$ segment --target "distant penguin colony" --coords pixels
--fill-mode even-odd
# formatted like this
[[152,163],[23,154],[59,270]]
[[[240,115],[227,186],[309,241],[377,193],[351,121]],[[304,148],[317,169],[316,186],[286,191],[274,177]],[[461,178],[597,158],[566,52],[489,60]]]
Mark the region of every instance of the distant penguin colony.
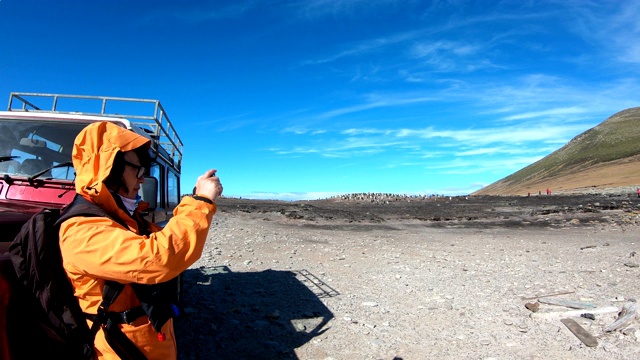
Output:
[[[329,198],[339,201],[344,201],[348,202],[357,201],[362,201],[377,204],[384,204],[394,202],[404,202],[421,201],[434,200],[440,198],[446,198],[450,200],[454,197],[436,194],[428,195],[409,195],[403,194],[381,193],[352,193],[348,194],[339,195]],[[464,196],[465,200],[468,196]]]

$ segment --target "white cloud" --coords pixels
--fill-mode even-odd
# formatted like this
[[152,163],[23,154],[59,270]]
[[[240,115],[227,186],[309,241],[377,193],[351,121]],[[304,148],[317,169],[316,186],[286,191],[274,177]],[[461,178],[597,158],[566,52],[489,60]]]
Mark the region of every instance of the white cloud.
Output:
[[574,107],[560,108],[555,108],[541,111],[533,112],[522,113],[504,117],[501,119],[510,121],[513,120],[518,120],[545,117],[561,115],[574,114],[582,114],[587,113],[587,109],[575,106]]
[[403,94],[404,96],[400,97],[396,96],[399,94],[390,94],[386,96],[381,94],[368,94],[366,102],[357,105],[336,109],[322,113],[317,116],[320,118],[332,118],[347,114],[354,113],[377,108],[402,106],[404,105],[422,103],[435,101],[439,99],[429,96],[412,96],[409,94]]
[[269,200],[297,201],[302,200],[312,200],[325,199],[336,196],[342,195],[344,193],[334,192],[261,192],[260,191],[248,193],[235,195],[232,197],[237,197],[249,199]]

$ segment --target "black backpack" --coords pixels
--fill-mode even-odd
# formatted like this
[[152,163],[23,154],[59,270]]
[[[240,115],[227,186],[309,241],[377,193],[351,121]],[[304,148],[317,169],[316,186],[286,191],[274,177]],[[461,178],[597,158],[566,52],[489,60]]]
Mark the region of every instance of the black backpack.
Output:
[[[30,218],[24,225],[10,246],[10,255],[17,277],[16,293],[9,306],[11,310],[7,316],[8,327],[12,329],[9,335],[11,359],[55,358],[68,359],[94,359],[94,340],[99,327],[103,328],[107,342],[121,358],[134,359],[146,359],[144,355],[120,329],[119,324],[129,323],[146,314],[159,334],[164,323],[176,314],[171,304],[171,298],[162,291],[162,287],[167,288],[166,284],[149,285],[131,284],[143,305],[123,312],[108,312],[109,308],[124,288],[124,284],[107,281],[103,290],[103,299],[97,314],[90,315],[82,312],[62,264],[62,259],[59,244],[59,229],[62,222],[74,216],[92,216],[113,218],[102,209],[78,195],[62,213],[57,209],[45,209]],[[94,322],[91,328],[86,324],[87,317]]]

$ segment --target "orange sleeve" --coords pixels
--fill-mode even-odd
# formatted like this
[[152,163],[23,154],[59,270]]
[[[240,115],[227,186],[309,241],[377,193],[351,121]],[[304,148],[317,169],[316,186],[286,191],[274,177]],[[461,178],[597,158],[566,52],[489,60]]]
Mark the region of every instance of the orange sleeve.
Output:
[[125,283],[133,282],[147,284],[163,282],[174,278],[200,258],[205,244],[213,216],[216,211],[216,206],[186,196],[174,210],[174,215],[163,229],[148,236],[139,235],[124,228],[113,220],[102,217],[74,217],[61,224],[60,237],[61,251],[67,271],[82,275]]

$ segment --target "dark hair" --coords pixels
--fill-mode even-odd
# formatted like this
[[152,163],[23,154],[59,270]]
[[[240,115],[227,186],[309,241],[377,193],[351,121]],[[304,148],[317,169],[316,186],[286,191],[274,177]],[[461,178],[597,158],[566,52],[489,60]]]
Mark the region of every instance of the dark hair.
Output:
[[[116,192],[123,188],[126,192],[130,192],[123,179],[123,175],[125,168],[125,163],[124,154],[122,151],[118,151],[114,159],[111,171],[103,183],[110,189]],[[150,166],[150,162],[151,162],[148,150],[144,147],[139,147],[133,150],[137,155],[141,165],[146,169],[146,173],[149,174]]]

